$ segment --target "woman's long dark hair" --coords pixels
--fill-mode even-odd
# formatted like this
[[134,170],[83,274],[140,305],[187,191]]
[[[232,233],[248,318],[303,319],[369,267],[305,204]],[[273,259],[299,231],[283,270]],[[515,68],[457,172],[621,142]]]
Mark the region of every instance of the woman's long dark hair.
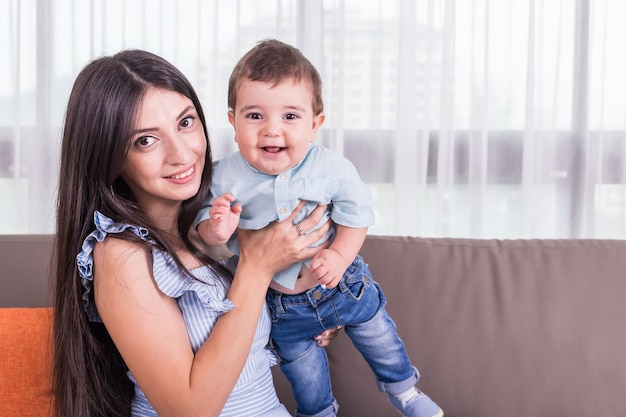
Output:
[[[139,225],[148,229],[155,246],[170,253],[183,273],[188,273],[168,243],[164,232],[155,227],[140,211],[120,176],[121,169],[130,147],[130,136],[136,122],[139,108],[147,90],[154,87],[177,92],[189,98],[193,103],[202,122],[207,143],[205,163],[200,189],[197,195],[183,202],[178,219],[178,229],[185,246],[218,273],[225,274],[224,270],[213,260],[194,246],[187,234],[195,216],[208,192],[211,180],[211,154],[204,114],[196,93],[184,75],[170,63],[160,57],[145,51],[128,50],[109,57],[99,58],[88,64],[77,77],[70,96],[65,117],[61,155],[54,255],[54,360],[53,383],[56,417],[70,417],[129,416],[132,396],[132,386],[125,374],[127,369],[104,327],[88,321],[82,305],[83,288],[79,277],[76,259],[84,239],[95,229],[93,218],[96,209],[117,222]],[[128,239],[136,239],[132,234],[119,236]]]

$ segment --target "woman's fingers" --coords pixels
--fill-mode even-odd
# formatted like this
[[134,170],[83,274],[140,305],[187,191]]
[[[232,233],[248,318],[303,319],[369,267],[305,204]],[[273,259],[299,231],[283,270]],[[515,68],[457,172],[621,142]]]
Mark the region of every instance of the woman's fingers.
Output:
[[298,213],[302,208],[306,202],[305,201],[301,201],[291,214],[284,222],[290,222],[293,226],[297,234],[301,237],[307,237],[304,241],[308,247],[322,238],[328,231],[330,227],[330,222],[328,221],[323,224],[319,229],[313,230],[317,227],[321,220],[326,214],[327,205],[319,205],[304,219],[297,223],[294,221]]
[[318,345],[324,347],[329,345],[332,340],[336,337],[339,331],[339,330],[343,328],[343,326],[339,326],[337,327],[332,329],[326,330],[321,334],[314,337]]
[[[318,225],[325,213],[328,205],[318,205],[309,215],[298,223],[299,228],[296,229],[301,230],[306,234],[311,231],[314,227]],[[304,207],[305,201],[301,201],[288,218],[287,220],[294,224],[295,224],[295,219],[300,210]]]
[[291,263],[313,257],[320,250],[329,246],[328,241],[317,247],[310,247],[315,243],[322,239],[330,227],[330,221],[325,222],[319,229],[314,230],[320,222],[326,211],[326,205],[316,207],[311,214],[296,225],[294,221],[298,213],[304,206],[305,202],[301,201],[288,218],[280,222],[273,222],[261,230],[254,231],[238,229],[238,234],[240,245],[240,252],[242,256],[246,256],[272,268],[282,267],[276,271],[286,268]]

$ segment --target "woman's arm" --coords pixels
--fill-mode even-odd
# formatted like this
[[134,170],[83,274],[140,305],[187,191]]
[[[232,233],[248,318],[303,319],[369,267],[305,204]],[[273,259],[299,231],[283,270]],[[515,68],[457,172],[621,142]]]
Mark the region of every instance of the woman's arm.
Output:
[[[306,236],[300,236],[289,218],[280,223],[275,223],[260,231],[240,231],[241,254],[238,265],[228,296],[236,308],[220,316],[207,340],[196,354],[192,352],[184,322],[176,301],[162,293],[157,287],[152,276],[152,258],[149,250],[138,244],[114,238],[108,238],[96,245],[94,256],[94,288],[96,305],[106,327],[131,371],[153,406],[161,416],[215,416],[219,415],[239,376],[248,356],[261,311],[264,306],[265,295],[273,274],[295,261],[307,259],[320,249],[307,247],[322,237],[326,230],[322,229]],[[320,221],[322,210],[317,210],[301,223],[311,228]]]

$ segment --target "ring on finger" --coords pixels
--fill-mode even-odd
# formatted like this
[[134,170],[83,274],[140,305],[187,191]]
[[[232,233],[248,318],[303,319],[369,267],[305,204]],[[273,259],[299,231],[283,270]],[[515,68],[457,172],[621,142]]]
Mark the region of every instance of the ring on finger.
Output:
[[306,234],[302,228],[298,223],[294,223],[294,225],[297,229],[300,235],[303,236]]

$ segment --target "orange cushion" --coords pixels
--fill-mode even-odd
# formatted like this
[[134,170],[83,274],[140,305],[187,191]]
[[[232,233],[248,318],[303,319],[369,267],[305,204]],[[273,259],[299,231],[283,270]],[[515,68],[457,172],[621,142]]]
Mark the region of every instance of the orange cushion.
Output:
[[52,353],[52,308],[0,308],[0,417],[36,417],[51,416],[51,375]]

